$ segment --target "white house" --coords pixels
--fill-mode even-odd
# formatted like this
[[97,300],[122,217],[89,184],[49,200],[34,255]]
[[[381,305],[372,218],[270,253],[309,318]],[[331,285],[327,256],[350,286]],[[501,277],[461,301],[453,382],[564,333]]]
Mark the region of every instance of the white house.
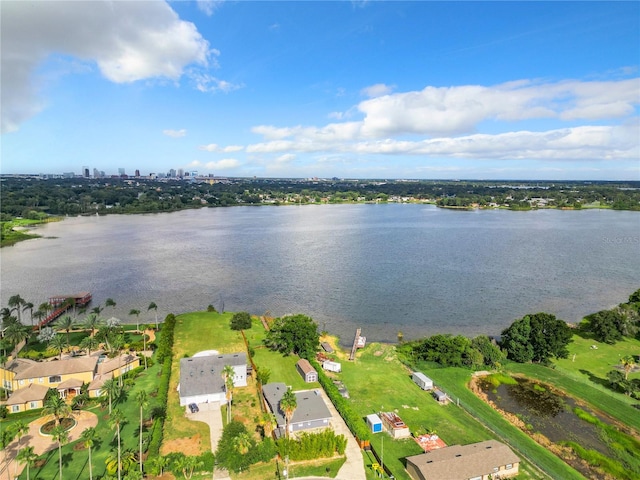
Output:
[[243,387],[247,385],[247,360],[245,352],[221,355],[196,356],[189,358],[180,359],[180,381],[178,388],[180,399],[180,405],[184,406],[193,403],[226,402],[225,384],[222,372],[225,366],[230,365],[234,370],[234,387]]

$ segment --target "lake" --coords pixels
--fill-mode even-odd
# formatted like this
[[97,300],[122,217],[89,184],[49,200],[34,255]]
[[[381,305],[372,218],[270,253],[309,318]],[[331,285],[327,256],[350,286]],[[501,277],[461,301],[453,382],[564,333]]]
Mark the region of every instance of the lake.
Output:
[[314,318],[322,329],[340,335],[342,344],[350,344],[358,326],[369,340],[394,342],[400,329],[407,340],[437,333],[496,334],[526,313],[549,312],[569,322],[577,322],[585,315],[625,301],[640,285],[640,213],[605,210],[564,211],[548,210],[517,212],[502,210],[457,211],[416,204],[359,204],[355,205],[327,205],[212,208],[148,215],[117,215],[70,218],[36,228],[44,238],[26,241],[0,250],[1,302],[3,307],[14,293],[37,305],[53,295],[90,291],[94,294],[93,307],[112,297],[118,305],[103,312],[103,316],[115,316],[132,323],[135,319],[127,314],[134,308],[142,311],[141,321],[150,321],[154,314],[146,309],[151,301],[157,303],[159,315],[205,309],[209,303],[220,309],[278,316],[290,313],[304,313]]

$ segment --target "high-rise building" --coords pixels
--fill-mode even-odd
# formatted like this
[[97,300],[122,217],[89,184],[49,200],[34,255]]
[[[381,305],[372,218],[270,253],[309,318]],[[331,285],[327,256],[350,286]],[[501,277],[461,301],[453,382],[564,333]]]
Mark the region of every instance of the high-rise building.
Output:
[[126,175],[125,170],[125,168],[118,168],[118,174],[119,176],[123,176]]
[[176,174],[176,170],[174,169],[170,169],[168,176],[171,178],[175,178]]
[[177,176],[181,178],[184,177],[184,171],[181,167],[179,170],[178,168]]
[[136,177],[140,177],[140,173],[139,169],[136,169],[135,171],[135,175]]
[[100,178],[101,176],[99,170],[96,168],[94,168],[93,171],[93,177],[96,178]]
[[83,166],[82,169],[82,176],[85,178],[89,178],[90,176],[90,171],[88,166]]

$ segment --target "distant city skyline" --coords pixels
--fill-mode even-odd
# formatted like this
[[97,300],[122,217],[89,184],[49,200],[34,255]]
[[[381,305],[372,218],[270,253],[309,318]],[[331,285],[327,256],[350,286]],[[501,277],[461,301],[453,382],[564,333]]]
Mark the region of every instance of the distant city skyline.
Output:
[[116,174],[121,167],[129,172],[168,174],[171,170],[230,177],[459,179],[640,180],[640,2],[463,2],[345,1],[327,2],[232,2],[201,0],[195,2],[82,0],[75,2],[1,2],[1,174],[60,174],[68,172]]

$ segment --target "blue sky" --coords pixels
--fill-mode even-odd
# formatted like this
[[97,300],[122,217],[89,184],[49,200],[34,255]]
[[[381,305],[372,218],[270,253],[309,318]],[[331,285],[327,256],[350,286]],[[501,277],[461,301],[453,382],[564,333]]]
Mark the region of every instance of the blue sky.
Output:
[[418,2],[384,1],[287,2],[39,1],[31,2],[5,0],[0,3],[2,18],[1,173],[79,173],[84,165],[113,174],[120,168],[145,175],[181,168],[219,176],[478,179],[640,179],[640,2]]

